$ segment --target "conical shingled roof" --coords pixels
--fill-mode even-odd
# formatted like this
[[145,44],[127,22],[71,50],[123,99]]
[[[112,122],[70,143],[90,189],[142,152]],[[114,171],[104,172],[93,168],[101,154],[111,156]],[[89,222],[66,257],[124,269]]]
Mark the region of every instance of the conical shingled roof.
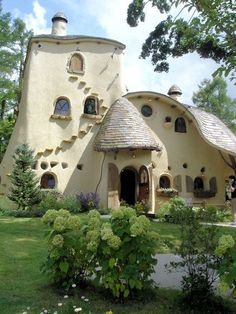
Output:
[[146,124],[141,115],[133,104],[124,98],[120,98],[113,103],[103,121],[94,142],[94,150],[107,152],[128,149],[160,150],[160,148],[158,144],[154,138],[149,128]]

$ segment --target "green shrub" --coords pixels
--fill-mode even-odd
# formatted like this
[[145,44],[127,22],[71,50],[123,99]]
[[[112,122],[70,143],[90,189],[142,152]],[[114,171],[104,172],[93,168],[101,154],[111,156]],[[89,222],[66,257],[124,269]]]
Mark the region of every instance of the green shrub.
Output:
[[0,216],[5,216],[6,217],[13,216],[14,218],[14,215],[16,211],[17,210],[9,209],[4,209],[0,208]]
[[197,211],[197,216],[200,221],[207,222],[211,221],[212,222],[224,222],[231,221],[232,219],[232,214],[230,209],[226,207],[224,208],[220,208],[213,206],[208,206],[205,208],[199,208]]
[[150,231],[150,221],[144,216],[138,216],[133,208],[123,207],[113,211],[110,221],[102,225],[101,232],[101,239],[97,251],[98,262],[100,269],[97,275],[101,284],[112,293],[114,297],[121,298],[126,298],[132,295],[135,291],[142,290],[151,287],[153,283],[149,276],[154,272],[154,265],[156,264],[155,253],[156,243],[158,238],[157,233]]
[[102,215],[109,215],[111,213],[111,209],[110,208],[100,207],[96,210]]
[[231,292],[234,298],[236,297],[236,243],[232,236],[230,235],[222,235],[219,240],[218,245],[215,251],[215,254],[220,257],[219,275],[220,277],[221,282],[220,287],[223,292],[227,292],[227,290],[231,289]]
[[184,269],[185,273],[182,279],[182,293],[180,300],[181,310],[185,313],[228,313],[223,301],[221,298],[215,295],[213,285],[217,278],[217,270],[219,266],[220,258],[214,253],[217,246],[218,232],[216,227],[212,225],[204,225],[200,224],[195,211],[190,207],[186,206],[182,208],[180,215],[181,219],[179,221],[181,234],[180,235],[181,244],[177,253],[182,259],[178,262],[171,263],[172,267]]
[[79,213],[81,208],[79,200],[75,197],[77,196],[68,195],[70,196],[64,196],[64,198],[63,199],[59,199],[58,204],[59,207],[69,211],[72,213]]
[[154,265],[156,264],[155,253],[157,238],[157,234],[150,230],[150,221],[144,216],[137,216],[134,209],[125,207],[113,212],[109,222],[102,222],[99,212],[96,210],[89,211],[87,218],[81,226],[80,219],[76,216],[72,216],[68,211],[62,210],[50,210],[43,216],[43,222],[52,227],[52,232],[50,233],[48,257],[43,266],[42,270],[47,273],[55,284],[68,288],[73,283],[79,284],[83,283],[90,278],[95,278],[101,285],[107,289],[117,298],[126,298],[131,295],[136,291],[141,291],[152,286],[153,282],[149,277],[154,271]]
[[60,287],[67,289],[73,284],[81,284],[92,275],[91,266],[93,260],[92,255],[86,248],[87,244],[86,237],[86,233],[89,229],[88,224],[85,224],[86,228],[82,227],[80,219],[78,216],[72,216],[67,210],[61,209],[59,211],[55,210],[48,210],[42,219],[44,223],[52,227],[52,231],[50,233],[48,254],[47,259],[42,266],[41,270],[48,274],[53,283]]
[[180,222],[181,218],[181,212],[184,207],[185,209],[186,204],[184,200],[180,197],[176,196],[172,198],[171,198],[169,202],[164,204],[160,209],[158,215],[159,218],[164,221],[177,224]]
[[73,213],[78,213],[80,210],[80,203],[76,197],[77,196],[64,196],[59,192],[55,190],[46,190],[42,192],[43,198],[42,196],[42,200],[38,206],[38,207],[46,212],[47,210],[52,209],[58,210],[62,208],[69,211]]
[[143,201],[139,201],[141,202],[136,202],[134,206],[135,212],[136,210],[137,215],[141,215],[145,214],[145,215],[149,212],[150,208],[150,206],[147,202]]

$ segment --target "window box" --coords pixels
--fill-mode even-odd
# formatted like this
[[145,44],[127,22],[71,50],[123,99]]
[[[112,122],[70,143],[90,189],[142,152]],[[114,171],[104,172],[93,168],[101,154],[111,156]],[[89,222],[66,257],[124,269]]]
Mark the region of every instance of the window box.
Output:
[[69,121],[67,120],[72,120],[72,117],[71,116],[67,116],[54,114],[49,117],[52,119],[66,120]]
[[194,197],[199,198],[210,198],[215,196],[216,194],[215,192],[208,190],[201,190],[197,191],[198,190],[194,191]]
[[170,197],[170,198],[178,195],[178,191],[172,188],[161,188],[156,190],[157,196],[166,197]]

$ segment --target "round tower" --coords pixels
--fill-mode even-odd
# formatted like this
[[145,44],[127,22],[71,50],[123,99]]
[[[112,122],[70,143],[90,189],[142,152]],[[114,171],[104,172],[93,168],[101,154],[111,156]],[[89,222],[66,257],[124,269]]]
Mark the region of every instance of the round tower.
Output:
[[60,36],[66,36],[67,34],[67,25],[68,21],[64,13],[62,12],[58,12],[53,16],[52,21],[52,30],[51,34],[53,35]]

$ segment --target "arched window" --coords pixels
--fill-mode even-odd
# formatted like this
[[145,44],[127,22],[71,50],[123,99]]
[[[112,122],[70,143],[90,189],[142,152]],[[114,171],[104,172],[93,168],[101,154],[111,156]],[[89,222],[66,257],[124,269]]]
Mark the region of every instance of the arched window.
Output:
[[54,177],[54,175],[49,173],[45,173],[41,178],[40,184],[40,188],[43,189],[54,189],[56,185],[55,175]]
[[203,179],[200,177],[196,177],[194,180],[194,190],[204,190],[204,186]]
[[184,133],[186,133],[186,126],[185,119],[181,117],[178,117],[175,121],[175,132]]
[[170,180],[168,176],[164,176],[164,175],[160,177],[159,182],[159,187],[162,188],[170,188]]
[[98,103],[97,98],[93,97],[90,97],[86,98],[84,106],[84,113],[87,114],[97,115],[98,113]]
[[56,102],[54,111],[54,115],[69,116],[70,116],[70,104],[68,100],[69,99],[63,98],[58,98]]
[[69,62],[69,72],[78,73],[83,73],[84,71],[84,60],[81,54],[77,53],[73,54]]

